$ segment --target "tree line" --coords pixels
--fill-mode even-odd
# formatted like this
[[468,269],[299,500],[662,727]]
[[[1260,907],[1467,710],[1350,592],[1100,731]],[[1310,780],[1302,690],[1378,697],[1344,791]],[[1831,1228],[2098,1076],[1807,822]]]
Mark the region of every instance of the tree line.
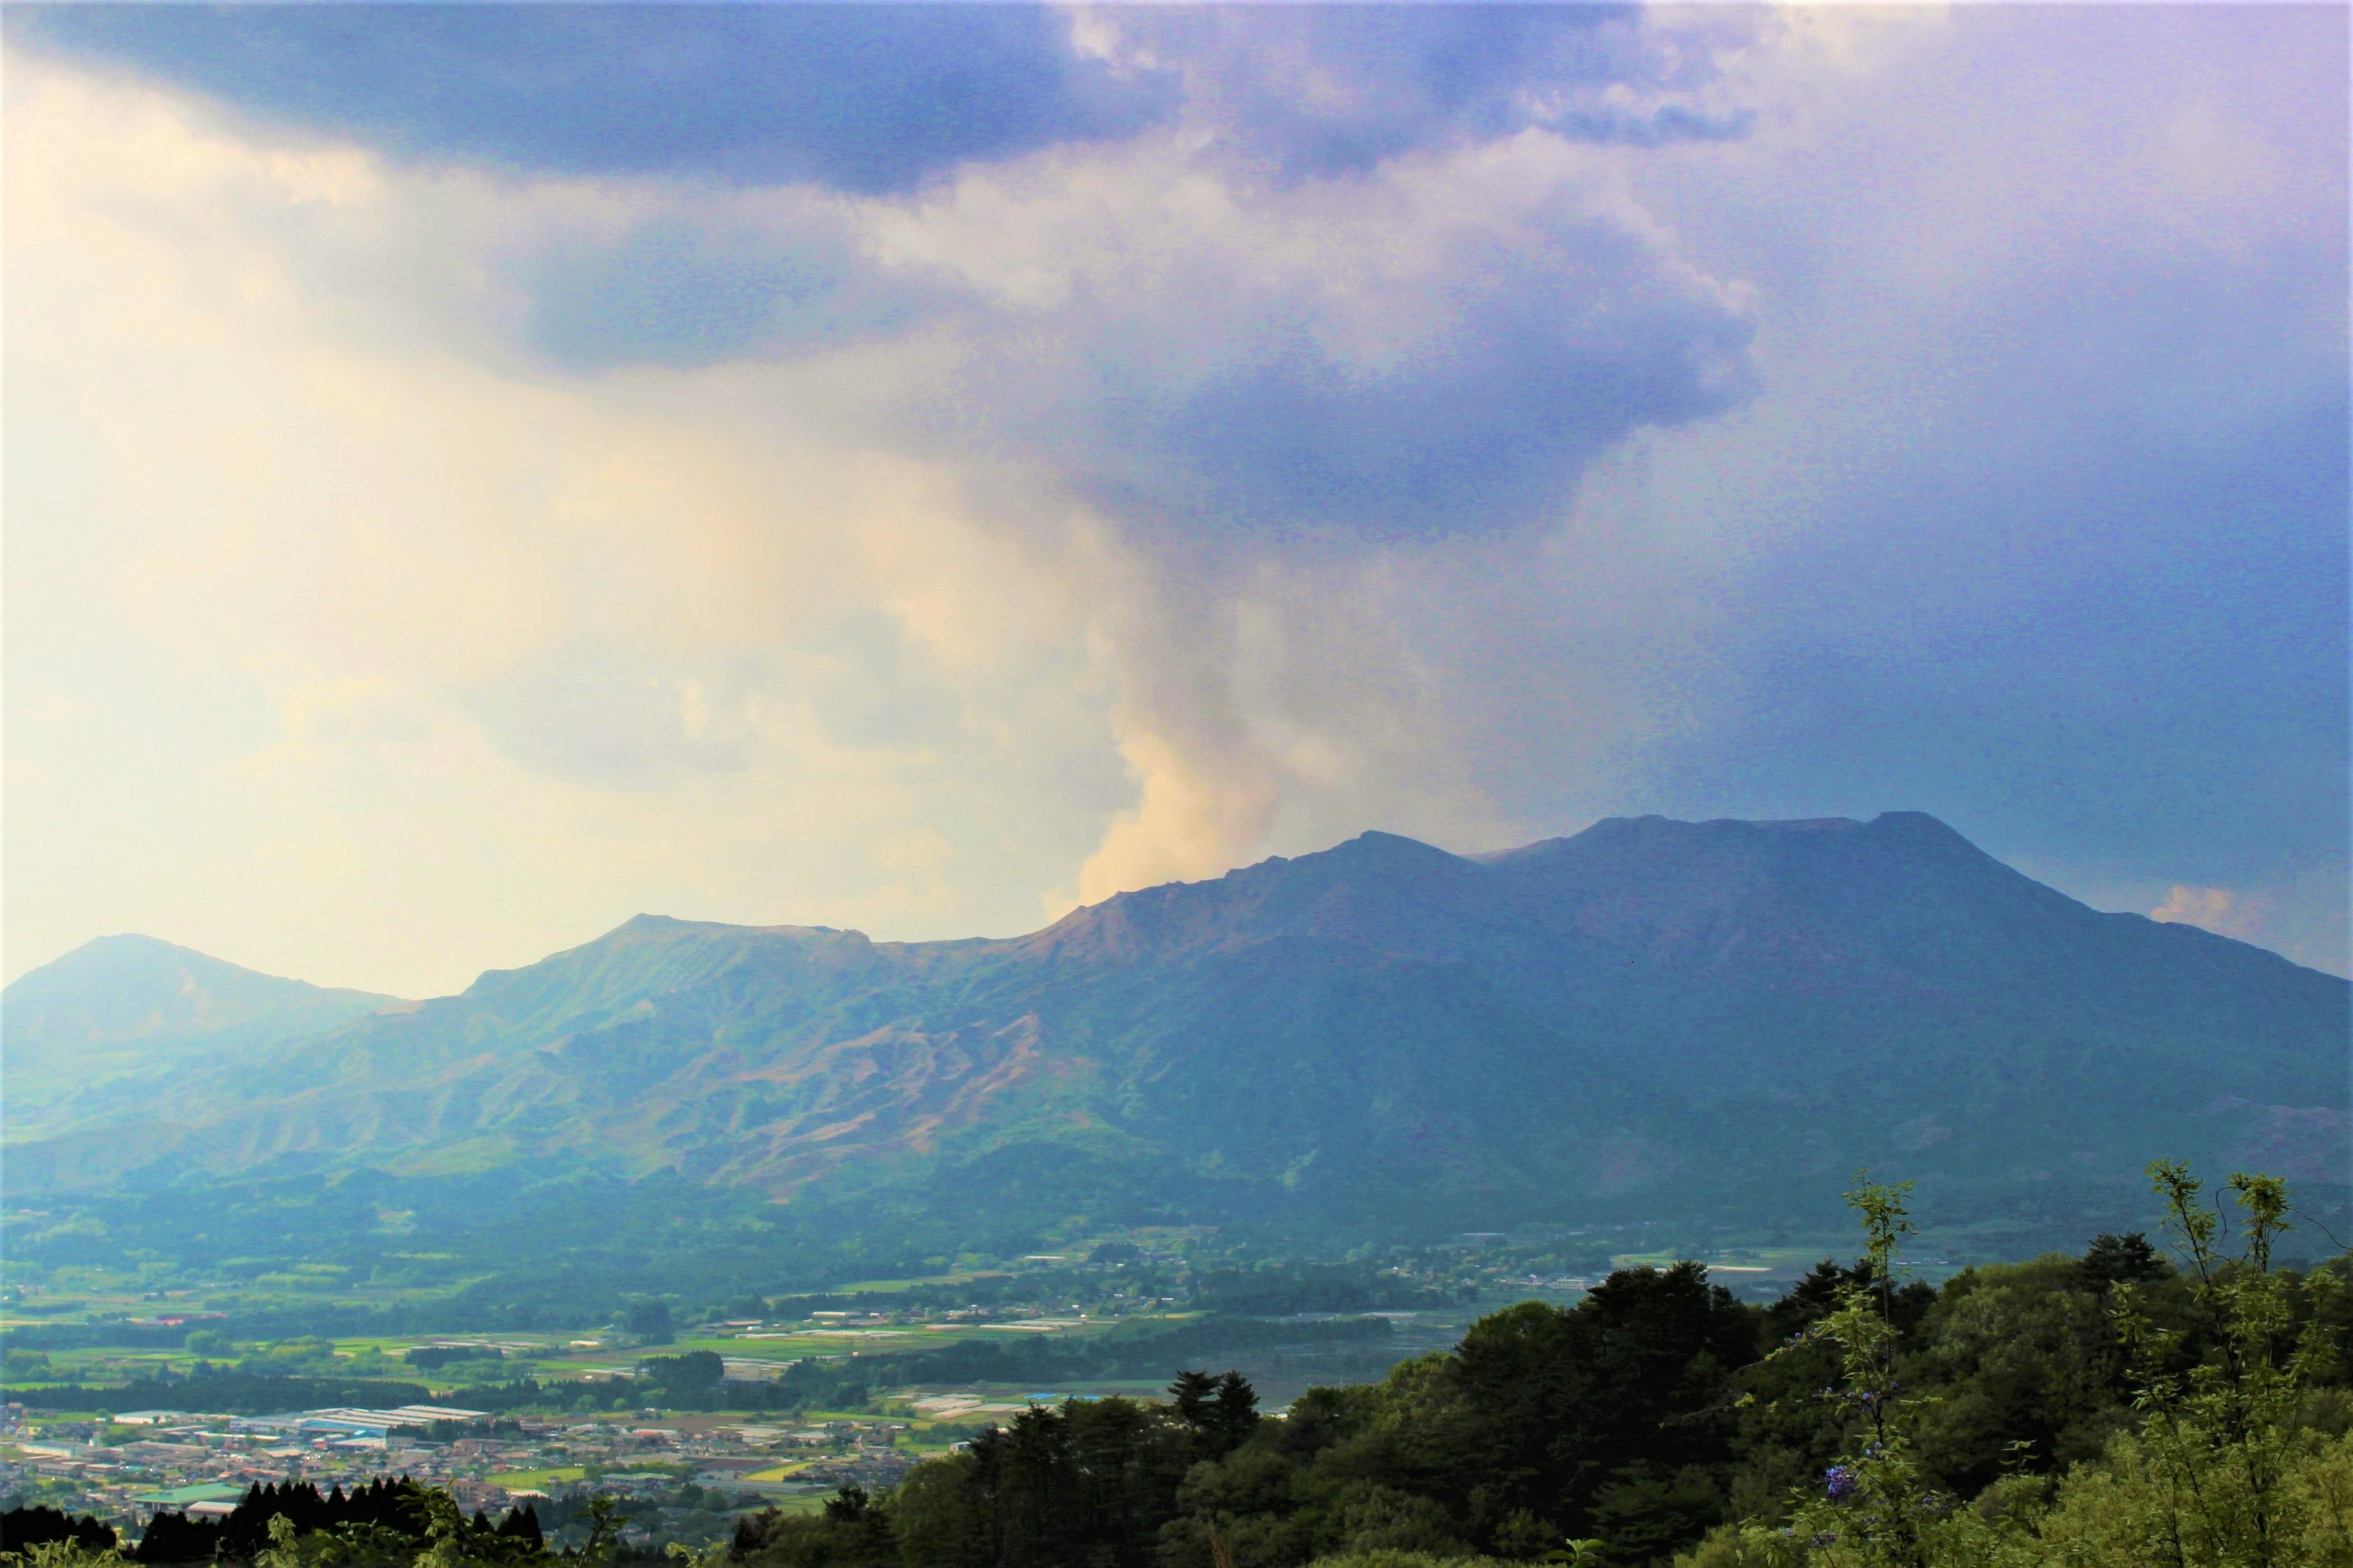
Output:
[[301,1561],[409,1563],[444,1536],[470,1561],[521,1563],[546,1555],[544,1537],[535,1509],[527,1505],[493,1522],[480,1510],[469,1520],[446,1491],[405,1479],[380,1479],[346,1492],[339,1484],[323,1494],[309,1481],[252,1486],[227,1517],[202,1521],[174,1510],[158,1511],[136,1543],[125,1550],[111,1528],[90,1517],[74,1518],[47,1507],[18,1508],[0,1514],[0,1552],[19,1561],[71,1563],[118,1562],[144,1564],[255,1563],[297,1568],[284,1554],[305,1542]]

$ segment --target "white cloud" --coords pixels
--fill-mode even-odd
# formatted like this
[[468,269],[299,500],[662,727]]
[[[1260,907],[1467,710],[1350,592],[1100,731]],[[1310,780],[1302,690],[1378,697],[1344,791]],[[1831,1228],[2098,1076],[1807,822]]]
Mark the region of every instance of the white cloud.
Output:
[[2159,922],[2189,924],[2220,934],[2250,941],[2260,940],[2269,911],[2269,900],[2229,889],[2177,884],[2170,888],[2163,902],[2147,911],[2149,918]]

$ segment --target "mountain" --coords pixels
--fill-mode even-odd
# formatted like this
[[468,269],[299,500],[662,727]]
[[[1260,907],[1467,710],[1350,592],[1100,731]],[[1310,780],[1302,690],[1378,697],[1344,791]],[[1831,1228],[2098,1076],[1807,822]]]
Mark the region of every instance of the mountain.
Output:
[[107,1100],[109,1089],[135,1095],[160,1075],[201,1061],[233,1059],[242,1051],[317,1033],[404,1003],[401,999],[269,976],[146,936],[125,934],[100,938],[20,978],[0,994],[0,1079],[5,1079],[7,1132],[12,1141],[79,1120],[83,1099]]
[[[221,1176],[369,1167],[410,1175],[584,1166],[938,1215],[1020,1203],[1125,1218],[1225,1218],[1430,1230],[1600,1215],[1782,1213],[1794,1188],[1833,1194],[1857,1164],[1918,1178],[1949,1214],[2134,1191],[2142,1164],[2159,1154],[2279,1170],[2341,1198],[2347,1156],[2348,984],[2199,929],[2095,911],[2005,867],[1930,816],[1893,812],[1866,823],[1608,820],[1576,837],[1473,858],[1383,833],[1201,882],[1124,894],[1020,939],[901,944],[821,927],[731,928],[642,915],[596,942],[399,1012],[366,1007],[313,1031],[174,1061],[77,1096],[73,1126],[8,1127],[12,1184],[85,1190],[177,1171]],[[65,960],[8,989],[51,996]],[[47,1027],[70,1032],[81,1016],[51,1002]]]

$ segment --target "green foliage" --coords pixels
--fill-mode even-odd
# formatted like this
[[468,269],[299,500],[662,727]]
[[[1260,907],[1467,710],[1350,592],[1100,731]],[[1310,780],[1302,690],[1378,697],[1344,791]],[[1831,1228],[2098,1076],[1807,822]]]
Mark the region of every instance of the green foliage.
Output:
[[1214,1563],[1215,1504],[1198,1500],[1196,1485],[1259,1429],[1255,1393],[1240,1375],[1187,1372],[1174,1383],[1168,1405],[1148,1405],[1124,1399],[1068,1402],[1057,1409],[1032,1405],[1008,1426],[982,1434],[964,1452],[923,1465],[892,1500],[892,1521],[910,1568],[1026,1568],[1032,1563],[1082,1562],[1109,1568],[1155,1562],[1155,1544],[1182,1511],[1180,1495],[1196,1493],[1196,1511],[1213,1510],[1195,1533]]
[[[305,1482],[252,1489],[225,1521],[200,1521],[169,1511],[155,1516],[131,1558],[141,1564],[251,1563],[254,1568],[520,1568],[537,1563],[552,1568],[535,1513],[524,1508],[495,1525],[479,1512],[469,1519],[448,1492],[410,1483],[379,1480],[346,1494],[338,1489],[325,1497]],[[83,1539],[84,1556],[47,1564],[26,1562],[8,1568],[71,1568],[123,1559],[93,1555],[94,1542]],[[607,1557],[616,1535],[609,1531],[600,1544]]]
[[[2220,1496],[2185,1494],[2177,1459],[2138,1436],[2120,1437],[2102,1463],[2073,1472],[2058,1489],[2054,1506],[2036,1521],[2031,1541],[2012,1551],[2014,1561],[2037,1565],[2163,1564],[2163,1568],[2237,1568],[2259,1563],[2292,1563],[2303,1568],[2346,1568],[2353,1563],[2353,1441],[2306,1433],[2284,1446],[2274,1480],[2263,1499],[2262,1530],[2253,1529],[2252,1497],[2227,1488]],[[2226,1479],[2210,1472],[2204,1480]]]
[[5,1375],[11,1379],[38,1380],[47,1378],[50,1374],[51,1363],[47,1353],[36,1350],[8,1349],[0,1359],[0,1366],[5,1366]]
[[673,1357],[651,1357],[643,1363],[646,1373],[666,1393],[691,1399],[714,1391],[723,1379],[724,1364],[723,1357],[710,1351],[693,1351]]
[[[2208,1562],[2260,1568],[2300,1561],[2299,1482],[2309,1444],[2297,1416],[2306,1389],[2337,1364],[2337,1349],[2321,1311],[2343,1288],[2336,1275],[2316,1271],[2298,1283],[2273,1268],[2273,1246],[2289,1224],[2286,1185],[2275,1177],[2236,1174],[2227,1184],[2244,1238],[2241,1256],[2227,1259],[2219,1248],[2226,1213],[2203,1200],[2200,1184],[2179,1163],[2159,1162],[2150,1173],[2167,1211],[2167,1226],[2184,1259],[2197,1321],[2189,1328],[2165,1329],[2149,1321],[2132,1285],[2117,1286],[2119,1327],[2140,1377],[2135,1406],[2143,1415],[2137,1458],[2165,1488],[2164,1536],[2176,1563]],[[2194,1330],[2203,1330],[2204,1353],[2189,1357]]]
[[0,1563],[12,1568],[133,1568],[130,1561],[115,1547],[91,1545],[78,1540],[63,1540],[30,1544],[19,1551],[0,1552]]
[[1940,1390],[1942,1398],[1915,1411],[1917,1448],[1926,1479],[1942,1490],[1971,1496],[2021,1467],[2039,1472],[2095,1458],[2130,1418],[2127,1359],[2114,1332],[2109,1300],[2086,1262],[2054,1255],[2020,1264],[1970,1269],[1947,1287],[1925,1324],[1925,1347],[1907,1372],[1924,1386]]
[[427,1404],[433,1395],[425,1385],[414,1383],[351,1378],[321,1378],[240,1373],[201,1373],[184,1378],[141,1378],[124,1384],[98,1386],[67,1384],[41,1391],[40,1401],[54,1408],[124,1410],[148,1407],[197,1409],[231,1414],[265,1414],[294,1409],[345,1405],[382,1408]]
[[1409,1552],[1383,1549],[1374,1549],[1316,1559],[1312,1568],[1504,1568],[1502,1560],[1484,1557],[1452,1555],[1441,1556],[1424,1552]]
[[647,1343],[667,1343],[672,1337],[672,1316],[670,1305],[665,1301],[655,1300],[637,1302],[628,1309],[623,1319],[623,1328]]
[[[1878,1293],[1852,1284],[1813,1334],[1840,1347],[1840,1378],[1831,1396],[1852,1407],[1850,1447],[1802,1494],[1780,1529],[1752,1520],[1718,1529],[1679,1561],[1685,1568],[2270,1568],[2353,1565],[2353,1439],[2315,1423],[2344,1402],[2322,1392],[2343,1378],[2342,1278],[2333,1269],[2295,1276],[2274,1267],[2274,1245],[2290,1222],[2286,1186],[2274,1177],[2236,1174],[2224,1185],[2234,1216],[2179,1163],[2158,1162],[2149,1173],[2182,1266],[2178,1277],[2139,1237],[2102,1237],[2072,1268],[2056,1260],[1956,1281],[1925,1324],[1938,1342],[1912,1364],[1947,1373],[1966,1365],[1976,1374],[1960,1397],[1932,1404],[1907,1392],[1892,1286],[1893,1247],[1904,1231],[1903,1190],[1864,1185],[1854,1194]],[[1936,1489],[1928,1473],[1965,1474],[1975,1460],[1923,1447],[1942,1440],[1977,1450],[2006,1410],[2080,1443],[2121,1371],[2132,1391],[2098,1455],[2079,1458],[2059,1477],[2035,1473],[2033,1438],[2011,1437],[2004,1473],[1965,1498]],[[2117,1353],[2103,1358],[2084,1344],[2083,1296],[2103,1300]],[[2242,1241],[2235,1257],[2222,1249],[2233,1219]],[[2029,1391],[2021,1369],[2041,1369],[2044,1388]]]
[[873,1504],[862,1489],[844,1485],[818,1514],[785,1515],[772,1509],[745,1519],[740,1524],[728,1557],[755,1568],[897,1568],[902,1555],[891,1510]]
[[91,1556],[102,1556],[119,1546],[114,1530],[90,1516],[73,1517],[59,1510],[37,1506],[12,1508],[0,1515],[0,1553],[12,1553],[20,1557],[38,1547],[72,1546]]
[[1874,1184],[1859,1178],[1857,1187],[1845,1195],[1860,1218],[1864,1243],[1859,1275],[1841,1288],[1838,1307],[1808,1332],[1836,1349],[1840,1378],[1825,1396],[1841,1408],[1855,1441],[1820,1479],[1802,1490],[1788,1528],[1792,1535],[1861,1568],[1927,1568],[1936,1528],[1951,1513],[1952,1500],[1930,1487],[1923,1474],[1911,1433],[1921,1402],[1909,1394],[1897,1365],[1903,1337],[1894,1311],[1898,1245],[1915,1230],[1906,1205],[1912,1184]]
[[1030,1413],[955,1458],[921,1466],[894,1500],[909,1564],[1151,1561],[1162,1568],[1293,1568],[1323,1555],[1374,1552],[1535,1560],[1567,1552],[1592,1568],[1651,1561],[1691,1541],[1723,1514],[1722,1481],[1732,1458],[1731,1377],[1757,1353],[1759,1318],[1690,1265],[1620,1271],[1570,1310],[1526,1302],[1481,1321],[1454,1352],[1403,1363],[1378,1385],[1312,1390],[1278,1422],[1260,1419],[1242,1379],[1186,1373],[1158,1408],[1110,1401]]

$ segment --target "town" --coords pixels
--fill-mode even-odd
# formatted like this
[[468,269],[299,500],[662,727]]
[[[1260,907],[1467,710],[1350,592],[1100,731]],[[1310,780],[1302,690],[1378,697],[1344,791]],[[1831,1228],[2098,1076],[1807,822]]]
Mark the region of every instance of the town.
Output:
[[[602,1491],[646,1505],[635,1531],[647,1540],[707,1538],[733,1512],[825,1496],[846,1485],[875,1489],[895,1483],[921,1455],[911,1421],[844,1416],[791,1427],[711,1416],[506,1417],[456,1407],[332,1408],[261,1417],[147,1409],[88,1419],[40,1418],[12,1402],[0,1421],[0,1490],[140,1530],[158,1512],[175,1510],[195,1519],[226,1516],[252,1487],[296,1481],[349,1488],[388,1474],[444,1487],[466,1508],[497,1513],[528,1504],[544,1508]],[[981,1403],[951,1399],[934,1405],[947,1414],[971,1415]]]
[[[598,1494],[626,1504],[629,1538],[645,1546],[716,1540],[746,1510],[814,1509],[845,1485],[879,1493],[925,1457],[948,1452],[1031,1406],[1118,1394],[1155,1399],[1180,1365],[1238,1366],[1255,1381],[1273,1413],[1310,1384],[1377,1376],[1396,1360],[1453,1343],[1485,1294],[1574,1300],[1590,1281],[1581,1276],[1527,1273],[1531,1252],[1484,1236],[1375,1271],[1180,1268],[1171,1255],[1113,1246],[1091,1256],[1028,1258],[1003,1273],[763,1303],[763,1314],[671,1313],[649,1302],[600,1330],[411,1337],[230,1339],[238,1300],[207,1289],[183,1310],[93,1290],[14,1285],[6,1329],[10,1358],[14,1380],[0,1421],[0,1500],[93,1516],[136,1537],[159,1512],[224,1518],[252,1488],[307,1482],[323,1490],[398,1477],[445,1488],[470,1511],[533,1507],[559,1542]],[[1794,1270],[1795,1253],[1771,1269],[1727,1262],[1720,1278],[1746,1288]],[[207,1408],[195,1391],[237,1389],[231,1408]],[[274,1408],[280,1390],[313,1394],[310,1408]],[[393,1403],[397,1388],[427,1402]]]

